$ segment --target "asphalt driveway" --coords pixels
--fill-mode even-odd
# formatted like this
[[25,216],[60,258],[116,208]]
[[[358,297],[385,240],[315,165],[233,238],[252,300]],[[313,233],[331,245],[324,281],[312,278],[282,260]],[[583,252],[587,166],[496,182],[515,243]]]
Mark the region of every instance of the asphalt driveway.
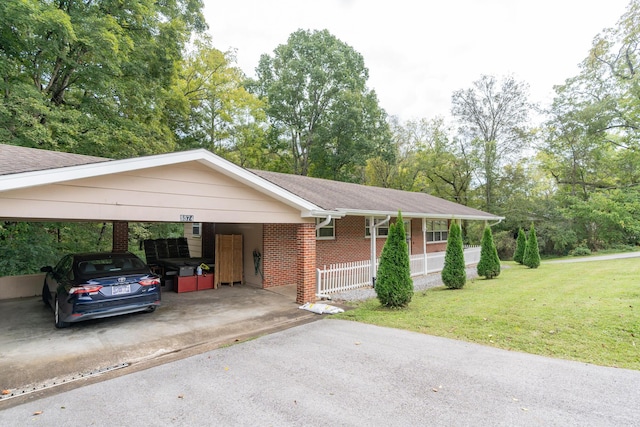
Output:
[[602,367],[508,351],[410,332],[333,319],[323,319],[248,341],[98,383],[91,384],[0,411],[0,425],[88,426],[92,425],[163,426],[169,425],[212,426],[224,425],[309,426],[343,425],[348,426],[407,426],[430,425],[469,426],[633,426],[640,420],[640,371]]

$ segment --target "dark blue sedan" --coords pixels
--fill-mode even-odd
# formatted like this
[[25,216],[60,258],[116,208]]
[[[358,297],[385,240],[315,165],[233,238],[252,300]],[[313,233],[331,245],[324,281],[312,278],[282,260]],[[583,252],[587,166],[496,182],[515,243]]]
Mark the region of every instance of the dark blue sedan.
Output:
[[70,323],[144,311],[152,312],[161,304],[160,277],[152,273],[149,267],[136,255],[129,253],[86,253],[84,254],[70,254],[63,257],[55,267],[47,266],[40,270],[46,273],[42,294],[43,301],[53,308],[56,328],[68,327]]

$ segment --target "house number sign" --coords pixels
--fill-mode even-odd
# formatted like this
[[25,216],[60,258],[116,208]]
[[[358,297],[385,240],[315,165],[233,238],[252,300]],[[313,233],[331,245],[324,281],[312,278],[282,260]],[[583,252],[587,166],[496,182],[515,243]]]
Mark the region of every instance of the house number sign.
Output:
[[180,217],[180,221],[183,222],[194,222],[194,215],[187,215],[181,214]]

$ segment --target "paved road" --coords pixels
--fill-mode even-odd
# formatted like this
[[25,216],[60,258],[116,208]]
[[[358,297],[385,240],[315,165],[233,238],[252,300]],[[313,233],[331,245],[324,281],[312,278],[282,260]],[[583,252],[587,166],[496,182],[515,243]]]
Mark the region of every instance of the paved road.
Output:
[[332,319],[324,319],[246,342],[212,351],[121,377],[89,385],[0,411],[0,426],[40,425],[53,426],[227,426],[411,426],[434,425],[461,426],[637,426],[640,419],[640,371],[607,368],[507,351],[415,333]]
[[634,252],[628,252],[605,255],[596,256],[582,257],[571,258],[567,257],[560,259],[555,260],[543,261],[545,263],[569,263],[584,262],[597,261],[619,259],[640,257],[640,251],[636,251]]

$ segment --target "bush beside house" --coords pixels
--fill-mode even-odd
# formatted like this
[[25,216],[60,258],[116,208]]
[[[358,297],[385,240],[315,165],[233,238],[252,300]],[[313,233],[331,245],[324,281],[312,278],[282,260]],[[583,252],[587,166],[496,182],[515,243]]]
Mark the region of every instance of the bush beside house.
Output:
[[410,261],[404,226],[401,214],[399,211],[396,222],[390,225],[389,233],[381,254],[379,266],[377,272],[377,277],[375,285],[375,289],[378,299],[383,306],[394,308],[406,307],[412,299],[413,293],[413,282],[411,278]]
[[466,283],[466,269],[464,257],[463,245],[460,226],[456,221],[452,221],[450,226],[445,257],[444,266],[441,275],[443,282],[448,288],[455,289],[461,289]]
[[477,272],[479,276],[483,276],[488,279],[496,278],[500,274],[501,270],[500,260],[493,239],[491,228],[487,226],[484,231],[481,246],[480,260],[477,266]]

